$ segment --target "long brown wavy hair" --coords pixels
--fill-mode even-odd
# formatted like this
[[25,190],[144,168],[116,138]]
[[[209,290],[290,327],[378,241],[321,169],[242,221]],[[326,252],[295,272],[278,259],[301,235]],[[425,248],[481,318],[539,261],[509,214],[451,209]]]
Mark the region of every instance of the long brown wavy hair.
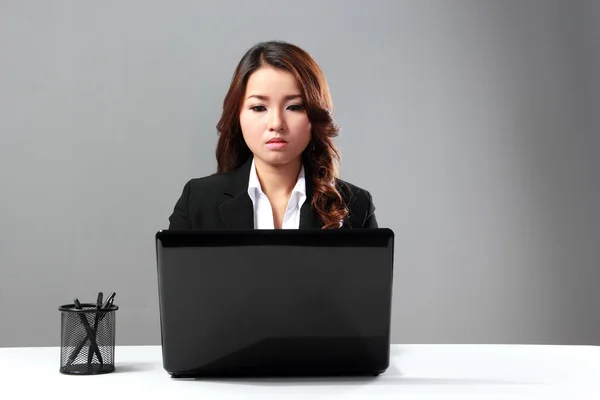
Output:
[[218,166],[217,173],[228,172],[241,166],[252,154],[243,137],[239,118],[248,80],[251,74],[262,67],[269,66],[290,72],[299,82],[306,111],[312,127],[311,141],[302,154],[307,179],[311,179],[314,189],[312,205],[324,228],[338,228],[349,212],[336,181],[339,176],[340,155],[332,140],[339,134],[339,128],[332,118],[332,101],[328,85],[322,70],[308,53],[296,45],[279,41],[269,41],[257,44],[248,50],[242,58],[234,72],[230,86],[223,103],[223,113],[217,125],[219,137],[216,152]]

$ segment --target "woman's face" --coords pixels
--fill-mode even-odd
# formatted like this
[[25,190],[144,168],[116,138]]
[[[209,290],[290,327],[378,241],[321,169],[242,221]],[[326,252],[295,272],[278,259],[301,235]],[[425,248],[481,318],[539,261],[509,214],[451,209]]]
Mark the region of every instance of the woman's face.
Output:
[[248,80],[240,116],[240,122],[244,140],[254,155],[261,161],[271,165],[283,165],[298,159],[311,140],[311,125],[304,106],[299,85],[295,78],[290,72],[270,67],[262,67],[251,74]]

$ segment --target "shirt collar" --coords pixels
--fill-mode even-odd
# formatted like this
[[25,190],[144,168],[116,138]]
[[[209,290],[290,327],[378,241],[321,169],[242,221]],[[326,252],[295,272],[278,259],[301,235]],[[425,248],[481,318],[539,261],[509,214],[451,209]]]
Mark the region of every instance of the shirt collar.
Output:
[[[248,193],[253,203],[255,203],[259,195],[264,194],[257,175],[254,159],[253,158],[250,170],[248,189]],[[306,182],[304,165],[301,165],[301,169],[295,186],[292,191],[291,198],[297,198],[300,207],[306,198]]]

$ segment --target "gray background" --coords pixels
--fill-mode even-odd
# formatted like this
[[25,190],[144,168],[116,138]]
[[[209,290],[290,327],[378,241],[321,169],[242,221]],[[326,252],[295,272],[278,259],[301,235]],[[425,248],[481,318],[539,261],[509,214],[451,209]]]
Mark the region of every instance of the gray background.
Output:
[[59,307],[76,297],[93,302],[96,291],[117,291],[118,317],[117,344],[158,344],[160,340],[153,233],[164,227],[186,180],[214,172],[215,126],[233,69],[247,48],[260,40],[283,39],[300,45],[313,55],[328,77],[342,131],[338,143],[343,156],[342,177],[373,192],[380,224],[396,231],[396,248],[393,341],[397,343],[531,343],[600,344],[600,170],[600,1],[422,1],[141,1],[0,1],[0,346],[59,345]]

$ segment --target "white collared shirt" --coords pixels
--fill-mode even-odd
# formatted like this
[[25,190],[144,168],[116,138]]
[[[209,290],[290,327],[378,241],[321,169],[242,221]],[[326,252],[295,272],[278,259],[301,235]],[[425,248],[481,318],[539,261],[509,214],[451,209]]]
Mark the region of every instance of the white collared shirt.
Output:
[[[274,229],[274,223],[272,207],[269,200],[262,190],[257,174],[255,164],[253,159],[250,171],[248,190],[249,197],[252,201],[254,210],[254,229]],[[302,166],[296,184],[293,189],[286,209],[282,225],[282,229],[298,229],[300,222],[300,210],[303,204],[306,200],[306,186],[304,166]]]

